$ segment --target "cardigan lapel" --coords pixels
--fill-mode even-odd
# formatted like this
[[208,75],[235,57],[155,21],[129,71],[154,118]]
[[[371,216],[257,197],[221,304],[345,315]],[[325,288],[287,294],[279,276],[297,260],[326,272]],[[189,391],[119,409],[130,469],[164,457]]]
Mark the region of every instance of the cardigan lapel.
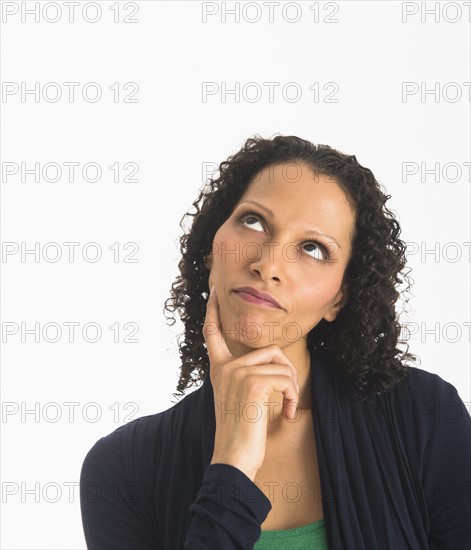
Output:
[[[343,444],[344,402],[348,397],[348,380],[335,371],[326,352],[311,353],[312,383],[312,412],[318,458],[318,463],[322,496],[322,500],[327,537],[330,547],[335,549],[346,548],[364,549],[365,547],[358,519],[358,511],[365,503],[357,502],[350,486],[349,476],[351,472],[348,463],[350,456],[355,456],[355,451],[351,445],[355,446],[354,434],[350,432],[349,448],[345,449]],[[370,519],[367,514],[365,521]]]
[[418,483],[416,458],[407,451],[404,443],[409,426],[403,424],[399,421],[397,412],[401,402],[410,401],[407,379],[368,402],[354,399],[355,387],[353,378],[334,366],[327,352],[317,352],[312,358],[313,375],[312,396],[312,408],[327,537],[330,548],[364,550],[372,548],[405,548],[428,549],[428,538],[424,522],[424,509],[418,500],[406,498],[404,487]]

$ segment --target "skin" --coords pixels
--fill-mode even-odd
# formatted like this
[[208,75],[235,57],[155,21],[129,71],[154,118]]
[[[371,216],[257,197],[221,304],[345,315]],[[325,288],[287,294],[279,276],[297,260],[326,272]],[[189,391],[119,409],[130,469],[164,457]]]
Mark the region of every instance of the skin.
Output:
[[[249,185],[228,219],[214,235],[212,253],[205,258],[205,265],[209,270],[209,289],[214,284],[217,292],[219,315],[225,342],[234,357],[240,357],[252,350],[276,343],[296,367],[300,389],[298,409],[311,409],[310,357],[307,342],[307,333],[323,319],[332,323],[348,299],[347,285],[343,284],[343,277],[351,255],[351,239],[354,228],[354,213],[343,190],[334,179],[314,173],[307,164],[299,161],[265,167]],[[234,289],[241,286],[252,286],[274,297],[283,308],[272,308],[247,302],[234,293]],[[268,427],[268,435],[278,432],[288,423],[282,413],[283,394],[275,391],[269,400],[274,404],[274,416]],[[333,256],[327,262],[321,247],[312,241],[318,241],[326,246]],[[328,236],[314,235],[305,236],[303,232],[314,229]],[[273,211],[273,218],[261,207],[246,200],[257,202]],[[247,208],[253,211],[238,222],[239,215]]]

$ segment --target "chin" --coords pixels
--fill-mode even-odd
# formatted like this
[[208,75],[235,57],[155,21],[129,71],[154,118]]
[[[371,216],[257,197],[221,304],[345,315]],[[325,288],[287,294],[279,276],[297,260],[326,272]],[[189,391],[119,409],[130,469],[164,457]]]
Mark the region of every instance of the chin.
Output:
[[264,334],[259,331],[258,332],[254,329],[253,331],[249,331],[248,334],[243,334],[245,335],[231,333],[229,336],[224,335],[225,340],[230,342],[236,345],[240,345],[255,349],[263,348],[273,344],[281,345],[279,341],[274,334],[271,338],[267,328],[266,334]]

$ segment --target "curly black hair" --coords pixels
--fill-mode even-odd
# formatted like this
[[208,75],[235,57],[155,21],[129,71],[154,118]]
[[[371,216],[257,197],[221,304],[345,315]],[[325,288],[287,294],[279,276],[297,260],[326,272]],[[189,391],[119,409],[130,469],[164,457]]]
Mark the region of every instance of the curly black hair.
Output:
[[[203,380],[209,368],[209,360],[202,330],[206,313],[209,271],[204,265],[204,257],[211,252],[214,235],[231,214],[250,183],[265,166],[304,160],[317,174],[334,178],[346,194],[355,214],[355,222],[351,257],[344,274],[344,282],[348,284],[348,301],[331,323],[322,319],[307,335],[308,349],[326,351],[332,358],[333,364],[354,378],[356,389],[355,397],[361,400],[370,399],[397,385],[408,374],[407,360],[417,361],[417,356],[402,351],[397,348],[401,331],[394,305],[401,294],[396,286],[404,281],[399,277],[406,264],[405,254],[406,245],[399,237],[401,230],[398,222],[390,210],[384,206],[392,195],[385,195],[371,171],[360,164],[354,155],[347,155],[327,145],[315,144],[295,136],[276,135],[271,139],[265,139],[256,134],[249,138],[238,152],[219,164],[219,177],[210,180],[200,191],[198,198],[192,203],[197,213],[185,213],[180,222],[180,228],[188,215],[194,218],[190,230],[179,239],[182,258],[178,265],[180,274],[171,286],[171,297],[165,301],[164,310],[172,314],[177,310],[185,326],[183,343],[178,339],[182,362],[177,391],[182,392],[187,388]],[[408,287],[403,292],[410,289],[409,270],[403,275]],[[168,315],[166,319],[174,324],[174,315]]]

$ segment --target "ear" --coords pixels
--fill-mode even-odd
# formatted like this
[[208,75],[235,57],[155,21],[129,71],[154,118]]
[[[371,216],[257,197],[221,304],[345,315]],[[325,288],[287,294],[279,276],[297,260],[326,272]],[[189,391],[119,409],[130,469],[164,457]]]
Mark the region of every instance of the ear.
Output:
[[329,322],[333,322],[336,318],[341,309],[344,307],[348,300],[348,283],[345,283],[338,292],[334,300],[334,305],[325,313],[324,318]]
[[203,257],[204,266],[209,270],[210,270],[212,266],[212,262],[213,258],[211,253]]

